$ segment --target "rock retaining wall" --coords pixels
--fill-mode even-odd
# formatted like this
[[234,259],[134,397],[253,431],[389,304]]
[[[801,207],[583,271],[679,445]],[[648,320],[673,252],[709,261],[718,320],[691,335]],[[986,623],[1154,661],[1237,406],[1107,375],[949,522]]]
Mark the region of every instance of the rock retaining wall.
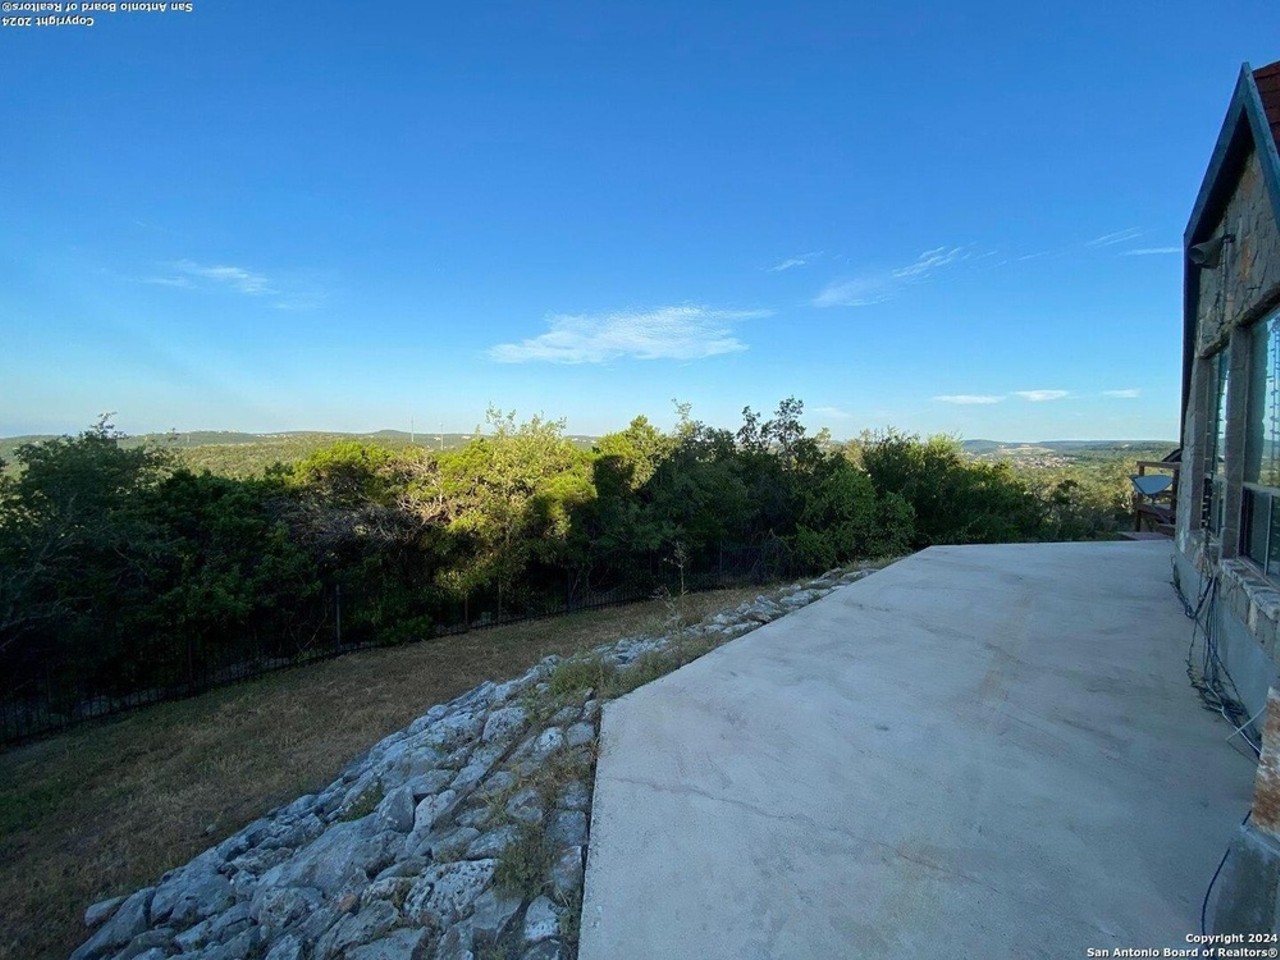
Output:
[[839,571],[765,595],[697,625],[681,627],[662,637],[626,638],[568,662],[550,656],[515,681],[482,684],[382,740],[321,792],[299,798],[251,824],[145,889],[89,907],[84,918],[93,935],[72,954],[72,960],[491,960],[561,960],[575,956],[601,701],[611,691],[584,685],[582,677],[626,676],[626,670],[661,670],[661,657],[688,643],[706,650],[793,610],[868,572]]

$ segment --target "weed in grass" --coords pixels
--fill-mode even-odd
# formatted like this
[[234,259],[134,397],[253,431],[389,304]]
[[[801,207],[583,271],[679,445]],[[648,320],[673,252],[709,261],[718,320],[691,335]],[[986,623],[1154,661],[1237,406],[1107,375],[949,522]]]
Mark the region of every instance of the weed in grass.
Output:
[[374,812],[384,797],[384,792],[381,781],[376,781],[360,794],[338,819],[343,822],[357,820],[362,818]]
[[616,672],[616,667],[598,653],[583,657],[575,657],[564,661],[557,666],[548,681],[548,692],[556,698],[565,697],[590,689],[600,689]]
[[566,908],[560,919],[560,933],[571,946],[576,947],[580,938],[582,905],[583,901],[583,886],[578,886],[573,893],[562,906]]
[[495,873],[495,882],[501,889],[527,899],[540,895],[547,884],[554,852],[551,848],[544,825],[540,823],[522,823],[518,826],[516,839],[501,854]]

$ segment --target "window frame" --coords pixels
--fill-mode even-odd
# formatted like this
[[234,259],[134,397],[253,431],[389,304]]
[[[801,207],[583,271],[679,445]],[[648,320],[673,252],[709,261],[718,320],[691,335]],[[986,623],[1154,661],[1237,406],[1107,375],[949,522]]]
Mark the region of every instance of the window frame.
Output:
[[1226,458],[1228,413],[1227,403],[1230,381],[1230,348],[1225,345],[1220,349],[1206,358],[1211,372],[1207,410],[1208,416],[1203,435],[1205,453],[1203,463],[1203,493],[1201,507],[1201,526],[1213,541],[1220,541],[1226,522]]
[[[1273,468],[1272,485],[1260,482],[1265,452],[1270,441],[1273,452],[1280,441],[1280,417],[1272,416],[1273,435],[1269,440],[1267,432],[1268,406],[1275,412],[1280,405],[1274,398],[1280,396],[1280,309],[1272,309],[1248,327],[1248,374],[1246,414],[1241,424],[1245,464],[1240,509],[1237,555],[1251,564],[1266,578],[1280,583],[1280,557],[1273,556],[1273,541],[1278,549],[1277,528],[1280,524],[1280,477]],[[1260,544],[1253,542],[1260,507],[1267,514]],[[1269,396],[1273,397],[1272,403],[1266,403]]]

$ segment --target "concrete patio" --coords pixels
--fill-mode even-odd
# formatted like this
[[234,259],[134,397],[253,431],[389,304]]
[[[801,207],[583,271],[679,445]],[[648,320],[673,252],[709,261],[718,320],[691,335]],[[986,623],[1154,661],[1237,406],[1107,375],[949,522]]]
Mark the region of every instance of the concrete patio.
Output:
[[1202,708],[1184,673],[1191,630],[1171,587],[1168,542],[933,547],[738,640],[605,708],[579,953],[582,960],[803,958],[1084,957],[1088,948],[1188,946],[1208,881],[1250,802],[1254,765],[1225,741],[1231,727]]

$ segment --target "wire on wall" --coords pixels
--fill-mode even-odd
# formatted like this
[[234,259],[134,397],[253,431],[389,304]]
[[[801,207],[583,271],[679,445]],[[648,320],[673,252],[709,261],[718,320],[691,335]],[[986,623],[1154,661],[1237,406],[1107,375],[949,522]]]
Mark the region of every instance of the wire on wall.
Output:
[[[1188,679],[1200,697],[1205,709],[1218,713],[1233,727],[1232,738],[1237,733],[1249,746],[1255,759],[1261,755],[1261,749],[1250,733],[1249,726],[1253,719],[1241,701],[1238,689],[1221,655],[1218,608],[1219,578],[1217,573],[1206,579],[1194,607],[1182,591],[1175,569],[1174,586],[1187,617],[1193,621],[1192,632],[1186,660]],[[1198,640],[1200,645],[1198,661],[1196,654]]]

